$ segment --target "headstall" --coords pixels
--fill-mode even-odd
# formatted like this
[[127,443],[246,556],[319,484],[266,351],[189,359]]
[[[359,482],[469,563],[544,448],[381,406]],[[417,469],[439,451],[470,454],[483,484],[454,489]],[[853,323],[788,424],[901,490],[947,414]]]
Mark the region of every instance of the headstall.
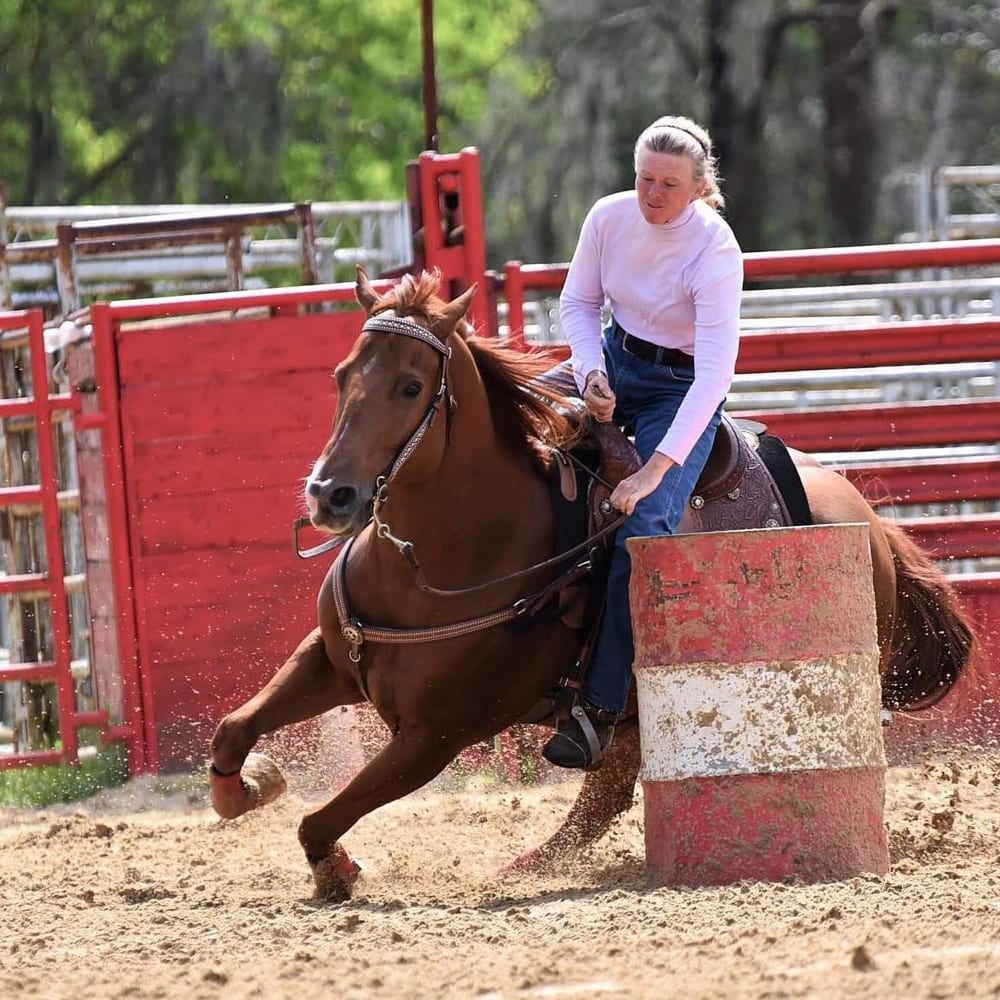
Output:
[[[379,510],[388,497],[388,486],[411,456],[433,423],[448,392],[447,379],[451,349],[429,330],[411,320],[394,316],[376,315],[368,318],[362,326],[362,332],[379,332],[403,335],[427,344],[443,356],[442,367],[439,387],[422,421],[401,448],[385,473],[376,479],[373,501],[373,515],[379,536],[391,540],[405,555],[405,546],[413,546],[394,537],[388,526],[379,519]],[[293,544],[296,554],[303,559],[313,558],[344,545],[344,538],[333,538],[307,549],[301,549],[298,532],[310,523],[310,517],[298,517],[293,524]],[[454,399],[448,396],[449,409],[454,410]]]

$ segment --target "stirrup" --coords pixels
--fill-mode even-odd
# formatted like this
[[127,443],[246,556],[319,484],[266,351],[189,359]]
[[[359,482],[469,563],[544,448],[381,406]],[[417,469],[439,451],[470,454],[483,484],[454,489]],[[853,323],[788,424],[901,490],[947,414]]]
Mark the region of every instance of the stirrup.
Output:
[[[543,749],[543,755],[549,762],[561,767],[593,770],[599,768],[613,740],[615,726],[619,713],[589,705],[577,704],[572,708],[569,719],[565,725],[560,724],[556,734],[548,741]],[[595,721],[600,728],[599,733]]]

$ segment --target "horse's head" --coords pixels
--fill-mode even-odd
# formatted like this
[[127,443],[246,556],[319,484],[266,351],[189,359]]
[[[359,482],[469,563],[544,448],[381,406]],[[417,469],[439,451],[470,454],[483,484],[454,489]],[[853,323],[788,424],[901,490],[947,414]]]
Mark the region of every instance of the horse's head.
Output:
[[384,296],[377,295],[363,270],[358,268],[356,294],[368,317],[353,350],[335,369],[338,399],[331,435],[306,482],[305,495],[312,524],[331,533],[344,536],[358,533],[370,518],[378,481],[401,471],[400,482],[431,475],[441,459],[445,438],[439,427],[446,421],[449,398],[447,375],[451,339],[457,330],[465,334],[465,317],[475,288],[447,303],[437,296],[438,278],[426,272],[416,279],[408,275]]

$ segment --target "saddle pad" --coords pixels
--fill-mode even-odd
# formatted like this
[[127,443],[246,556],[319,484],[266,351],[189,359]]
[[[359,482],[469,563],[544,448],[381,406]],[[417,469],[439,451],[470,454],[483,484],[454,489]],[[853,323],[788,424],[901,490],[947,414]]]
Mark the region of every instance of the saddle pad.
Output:
[[758,453],[771,474],[784,500],[793,525],[806,526],[813,524],[810,507],[797,470],[784,442],[777,435],[765,434],[759,438]]

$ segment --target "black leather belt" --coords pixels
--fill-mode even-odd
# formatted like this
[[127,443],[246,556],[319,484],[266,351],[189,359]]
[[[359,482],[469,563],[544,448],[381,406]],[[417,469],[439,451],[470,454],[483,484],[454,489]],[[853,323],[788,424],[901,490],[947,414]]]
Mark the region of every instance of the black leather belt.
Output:
[[678,349],[656,345],[629,334],[615,321],[612,329],[621,337],[624,350],[629,353],[655,364],[694,367],[694,357]]

